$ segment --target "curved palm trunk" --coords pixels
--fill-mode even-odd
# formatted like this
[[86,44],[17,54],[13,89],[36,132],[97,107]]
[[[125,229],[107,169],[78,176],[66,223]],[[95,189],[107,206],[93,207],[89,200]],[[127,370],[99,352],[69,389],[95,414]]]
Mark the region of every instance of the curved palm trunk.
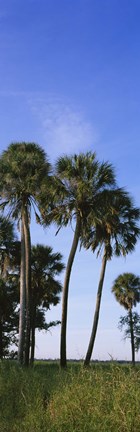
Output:
[[24,232],[23,221],[21,221],[21,256],[20,275],[20,305],[19,324],[19,336],[18,355],[18,360],[20,364],[23,364],[24,349],[25,335],[25,316],[26,296],[26,289],[25,270],[25,249]]
[[25,206],[24,211],[24,228],[25,246],[25,250],[26,270],[26,322],[25,341],[25,357],[24,361],[26,366],[30,365],[29,364],[30,341],[30,306],[31,286],[31,245],[30,232],[29,225],[27,208]]
[[93,325],[91,335],[87,352],[84,362],[84,366],[88,366],[90,361],[94,345],[95,341],[98,323],[100,310],[101,300],[103,285],[105,274],[106,267],[107,261],[106,254],[104,251],[104,255],[102,260],[102,264],[100,276],[100,280],[99,281],[97,294],[96,301],[96,306],[94,316]]
[[134,367],[135,365],[135,349],[134,338],[133,323],[132,309],[130,309],[129,312],[130,323],[130,327],[131,343],[132,359],[132,363]]
[[60,354],[60,365],[62,368],[66,367],[66,335],[67,319],[68,299],[69,284],[72,266],[76,252],[78,244],[81,228],[81,221],[80,217],[77,217],[77,219],[75,231],[73,240],[72,245],[69,256],[66,269],[64,284],[63,288],[62,309],[61,330]]

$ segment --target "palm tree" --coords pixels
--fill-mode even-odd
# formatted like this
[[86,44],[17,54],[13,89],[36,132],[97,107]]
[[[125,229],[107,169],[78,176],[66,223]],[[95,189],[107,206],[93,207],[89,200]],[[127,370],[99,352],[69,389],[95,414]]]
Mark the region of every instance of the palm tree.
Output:
[[114,294],[116,299],[119,303],[121,305],[129,312],[129,320],[130,326],[131,340],[132,360],[132,364],[135,365],[135,343],[134,339],[133,322],[133,317],[132,310],[135,305],[139,302],[140,302],[140,277],[139,277],[132,273],[123,273],[118,276],[115,280],[112,287],[112,291]]
[[[61,273],[64,268],[64,265],[62,261],[62,255],[59,253],[54,253],[51,247],[38,244],[32,247],[31,259],[32,277],[31,303],[31,362],[32,364],[34,359],[35,339],[35,329],[38,324],[38,318],[41,319],[44,315],[44,309],[49,310],[51,305],[57,305],[60,300],[60,293],[62,289],[61,283],[55,278]],[[44,328],[48,329],[48,325],[43,322]]]
[[97,332],[101,302],[102,293],[107,261],[111,259],[113,255],[119,256],[121,255],[125,256],[134,250],[137,239],[140,232],[137,222],[140,216],[140,210],[134,207],[132,200],[127,193],[121,189],[117,189],[114,191],[109,191],[104,193],[104,205],[99,206],[98,211],[102,213],[102,219],[96,219],[96,225],[92,227],[92,221],[90,221],[89,228],[85,233],[82,242],[83,245],[87,248],[91,247],[91,248],[94,253],[98,249],[97,256],[101,253],[103,248],[102,264],[96,299],[96,306],[94,316],[92,329],[89,343],[84,363],[85,366],[89,365],[94,345]]
[[23,363],[24,342],[25,328],[25,307],[26,309],[26,333],[25,356],[25,363],[27,366],[29,362],[30,330],[30,303],[31,267],[30,259],[31,253],[30,224],[31,214],[31,208],[34,209],[37,220],[40,220],[37,211],[39,195],[43,184],[47,180],[50,166],[44,152],[41,147],[34,143],[23,143],[12,143],[7,150],[2,153],[0,160],[0,198],[1,208],[8,207],[8,216],[11,217],[21,223],[21,260],[20,283],[20,308],[19,331],[19,347],[18,354],[19,362]]
[[124,335],[124,339],[128,339],[127,338],[131,340],[133,334],[134,338],[134,349],[137,353],[140,347],[140,315],[136,312],[132,312],[132,315],[129,314],[129,310],[127,313],[127,315],[123,316],[120,317],[118,328],[122,331],[122,330],[125,326]]
[[67,320],[68,298],[69,284],[72,267],[78,244],[83,228],[87,222],[87,218],[91,210],[94,206],[94,215],[96,218],[96,208],[98,203],[105,188],[109,189],[115,186],[115,175],[112,167],[108,162],[100,163],[97,161],[95,153],[89,152],[85,154],[81,153],[70,157],[66,156],[59,158],[56,164],[55,176],[52,196],[53,204],[49,214],[47,213],[45,217],[46,222],[52,220],[58,224],[59,230],[62,226],[66,226],[74,221],[75,224],[73,241],[67,263],[63,289],[62,308],[61,331],[60,361],[61,367],[66,367],[66,334]]

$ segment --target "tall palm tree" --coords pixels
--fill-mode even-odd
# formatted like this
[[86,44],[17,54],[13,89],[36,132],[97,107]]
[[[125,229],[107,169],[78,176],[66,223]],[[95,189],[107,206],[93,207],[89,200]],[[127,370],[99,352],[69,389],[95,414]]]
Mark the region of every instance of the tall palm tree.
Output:
[[39,195],[43,184],[48,177],[50,166],[43,149],[35,143],[23,143],[12,143],[7,150],[2,153],[0,160],[0,200],[1,208],[8,207],[8,216],[19,221],[20,222],[21,228],[21,262],[20,285],[20,309],[19,332],[19,345],[18,356],[20,363],[23,363],[24,342],[25,328],[25,307],[26,309],[26,334],[25,357],[25,363],[27,366],[29,362],[30,328],[30,303],[31,267],[30,259],[31,253],[30,224],[31,214],[31,208],[34,209],[37,220],[39,220],[39,216],[37,212]]
[[140,302],[140,277],[139,277],[132,273],[124,273],[120,275],[115,279],[115,280],[112,287],[112,291],[114,294],[116,299],[119,303],[121,305],[129,312],[129,318],[131,337],[132,362],[133,365],[135,365],[135,344],[133,326],[133,317],[132,310],[135,305],[139,302]]
[[52,247],[45,246],[38,244],[32,247],[31,259],[32,277],[31,303],[31,362],[32,364],[34,359],[35,339],[35,330],[37,326],[38,308],[46,309],[46,310],[50,309],[50,305],[57,305],[60,300],[60,293],[62,289],[62,285],[57,278],[65,267],[62,261],[62,255],[59,253],[54,253]]
[[66,367],[66,334],[67,320],[68,298],[69,286],[71,271],[79,240],[84,226],[86,226],[88,216],[91,210],[94,206],[94,215],[96,218],[96,208],[98,203],[105,188],[109,189],[115,187],[115,175],[112,167],[108,162],[99,163],[95,153],[90,152],[86,153],[82,153],[70,157],[66,156],[59,158],[56,164],[54,184],[52,197],[53,203],[50,213],[46,215],[46,221],[51,220],[57,223],[59,229],[63,226],[74,223],[74,236],[67,263],[63,288],[62,308],[61,331],[60,358],[60,363],[61,367]]
[[140,217],[140,210],[134,207],[133,202],[129,195],[121,189],[117,189],[114,191],[105,192],[104,201],[104,207],[102,204],[97,210],[102,213],[102,219],[97,219],[96,224],[92,229],[92,221],[90,220],[89,228],[87,230],[83,238],[82,243],[87,248],[91,247],[91,248],[94,253],[97,249],[97,255],[99,255],[103,249],[102,264],[96,299],[96,305],[90,339],[84,363],[85,366],[89,365],[94,345],[97,332],[101,302],[102,293],[107,261],[111,259],[113,255],[119,256],[121,255],[125,256],[134,250],[135,246],[140,230],[137,223]]

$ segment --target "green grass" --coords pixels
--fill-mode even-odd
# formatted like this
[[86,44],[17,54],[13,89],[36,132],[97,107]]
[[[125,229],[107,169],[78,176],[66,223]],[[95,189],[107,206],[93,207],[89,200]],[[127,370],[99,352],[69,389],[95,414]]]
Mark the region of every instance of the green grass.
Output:
[[83,368],[81,364],[77,363],[69,363],[67,371],[61,371],[57,362],[49,362],[37,363],[33,368],[28,370],[20,368],[13,362],[4,362],[0,364],[0,432],[90,432],[138,432],[140,429],[140,367],[133,368],[129,365],[119,365],[111,363],[103,364],[94,364],[87,370]]

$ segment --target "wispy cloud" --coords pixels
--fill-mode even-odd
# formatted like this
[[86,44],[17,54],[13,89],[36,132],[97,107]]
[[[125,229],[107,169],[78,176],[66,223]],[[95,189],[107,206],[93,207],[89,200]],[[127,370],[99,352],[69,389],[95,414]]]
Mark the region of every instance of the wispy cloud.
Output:
[[76,110],[71,104],[67,104],[61,101],[54,98],[50,98],[46,103],[43,99],[34,100],[30,101],[31,106],[34,113],[39,119],[42,127],[44,142],[46,142],[46,146],[50,148],[53,156],[65,153],[70,153],[88,150],[91,150],[93,146],[98,139],[98,136],[97,132],[90,122],[85,119],[84,115],[81,110]]
[[0,98],[10,98],[10,100],[17,98],[20,103],[25,105],[29,110],[32,116],[33,121],[39,130],[40,135],[40,141],[52,158],[54,158],[65,153],[69,154],[76,153],[83,151],[95,150],[95,144],[97,144],[99,140],[99,136],[98,132],[92,123],[87,120],[84,110],[76,107],[70,102],[64,102],[62,98],[58,98],[55,96],[43,95],[39,92],[28,92],[20,90],[17,91],[13,89],[7,91],[0,89]]

